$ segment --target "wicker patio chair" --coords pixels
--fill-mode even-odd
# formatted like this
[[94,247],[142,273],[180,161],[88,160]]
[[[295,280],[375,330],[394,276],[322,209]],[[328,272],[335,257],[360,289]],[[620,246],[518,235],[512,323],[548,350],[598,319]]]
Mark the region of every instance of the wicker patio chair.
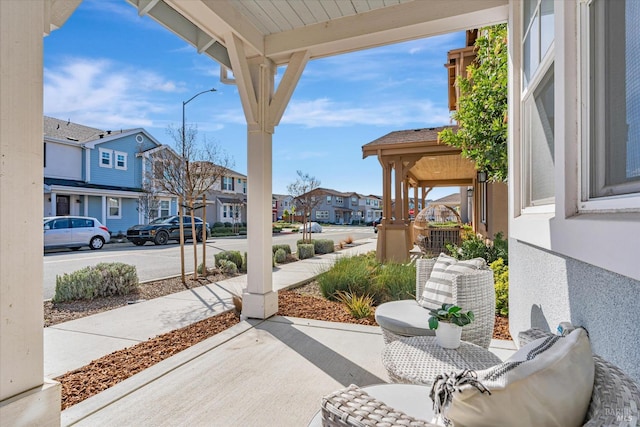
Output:
[[[453,303],[467,310],[471,310],[475,315],[475,321],[463,328],[461,339],[486,348],[490,346],[495,320],[495,295],[493,271],[487,267],[472,273],[453,276]],[[435,331],[429,329],[428,324],[429,312],[414,299],[412,300],[393,301],[380,305],[376,310],[375,318],[382,330],[384,340],[386,344],[396,340],[400,337],[434,335]],[[436,259],[417,259],[416,264],[416,298],[420,298],[427,280],[430,276]]]
[[[322,425],[336,427],[404,425],[411,426],[434,426],[428,421],[415,416],[416,413],[424,413],[424,406],[429,406],[431,402],[428,397],[431,386],[416,386],[412,389],[402,388],[405,384],[387,384],[386,396],[395,391],[394,398],[397,402],[415,399],[415,393],[425,397],[412,410],[398,411],[366,392],[380,386],[360,388],[354,385],[335,392],[323,398],[321,410]],[[595,373],[593,391],[583,427],[598,427],[602,426],[633,427],[640,425],[640,387],[634,381],[618,368],[601,357],[594,354]],[[521,345],[550,334],[539,330],[529,330],[519,335]],[[412,395],[403,396],[408,393]]]

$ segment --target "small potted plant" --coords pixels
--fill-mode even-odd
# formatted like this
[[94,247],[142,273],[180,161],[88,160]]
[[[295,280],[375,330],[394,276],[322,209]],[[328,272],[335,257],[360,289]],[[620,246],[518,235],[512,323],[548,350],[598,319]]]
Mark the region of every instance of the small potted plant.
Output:
[[465,326],[471,323],[474,319],[474,315],[472,311],[463,312],[462,308],[453,304],[443,304],[441,308],[429,310],[431,316],[428,321],[430,329],[435,329],[436,337],[438,344],[444,348],[454,349],[459,347],[462,329]]

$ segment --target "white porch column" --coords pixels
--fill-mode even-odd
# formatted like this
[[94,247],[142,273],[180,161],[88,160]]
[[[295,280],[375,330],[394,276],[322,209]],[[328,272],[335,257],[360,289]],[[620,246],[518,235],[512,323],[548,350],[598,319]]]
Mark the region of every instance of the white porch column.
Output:
[[274,128],[269,121],[268,111],[269,103],[273,94],[275,74],[275,65],[267,58],[250,61],[248,69],[257,102],[254,109],[256,123],[248,123],[247,151],[248,159],[248,188],[247,192],[248,218],[248,250],[247,287],[243,297],[243,316],[263,319],[274,315],[278,309],[277,293],[273,291],[272,280],[272,228],[271,219],[272,197],[272,136]]
[[275,314],[278,309],[277,293],[273,291],[272,280],[272,135],[283,114],[287,104],[309,58],[308,51],[293,52],[277,90],[274,88],[276,67],[273,61],[265,57],[247,58],[243,41],[230,32],[225,38],[235,80],[242,103],[248,130],[247,143],[248,161],[247,184],[247,235],[248,239],[247,286],[243,294],[242,317],[265,319]]
[[100,221],[103,225],[107,226],[107,221],[106,223],[107,215],[107,205],[106,196],[102,195],[104,196],[101,196],[101,216]]
[[247,146],[248,158],[248,189],[247,193],[248,209],[248,271],[247,289],[243,295],[243,316],[263,319],[274,315],[278,309],[277,293],[273,292],[272,281],[272,231],[271,216],[272,178],[272,136],[269,132],[249,129]]
[[[43,359],[43,297],[42,290],[43,270],[42,257],[43,167],[43,105],[42,101],[43,73],[43,32],[48,22],[49,1],[0,1],[0,160],[0,253],[0,424],[8,426],[56,426],[60,424],[60,384],[44,380]],[[16,210],[16,205],[29,208]]]

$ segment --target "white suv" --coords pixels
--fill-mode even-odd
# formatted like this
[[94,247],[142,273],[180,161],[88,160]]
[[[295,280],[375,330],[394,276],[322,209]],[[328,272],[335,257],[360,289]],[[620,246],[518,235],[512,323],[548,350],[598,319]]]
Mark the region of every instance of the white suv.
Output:
[[43,221],[44,233],[44,249],[61,248],[69,248],[73,250],[77,250],[84,246],[88,246],[93,250],[102,248],[104,244],[110,241],[110,233],[106,226],[102,225],[96,218],[91,217],[69,216],[58,216],[54,217],[45,217]]

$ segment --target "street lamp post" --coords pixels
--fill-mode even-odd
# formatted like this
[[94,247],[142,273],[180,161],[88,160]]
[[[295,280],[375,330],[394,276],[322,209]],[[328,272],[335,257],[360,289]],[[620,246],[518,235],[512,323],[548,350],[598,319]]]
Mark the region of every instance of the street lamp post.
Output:
[[[185,187],[186,183],[184,182],[185,178],[186,170],[183,170],[182,197],[180,197],[179,204],[179,213],[178,211],[179,219],[180,242],[181,262],[181,276],[184,284],[185,278],[184,251],[184,233],[183,210],[183,205],[185,201]],[[205,93],[212,92],[216,92],[215,87],[207,90],[199,92],[186,101],[182,101],[182,116],[181,139],[181,152],[183,165],[186,165],[185,161],[186,151],[185,111],[186,105],[197,97]],[[195,233],[192,232],[194,244],[196,242]],[[197,264],[194,271],[194,274],[197,274]],[[203,227],[206,222],[206,218],[203,222]],[[195,245],[194,247],[194,260],[195,258]]]
[[216,91],[215,87],[210,89],[197,93],[188,100],[182,102],[182,123],[181,134],[182,152],[182,156],[184,160],[185,152],[186,135],[185,132],[185,109],[186,105],[197,97],[205,93],[212,92]]

